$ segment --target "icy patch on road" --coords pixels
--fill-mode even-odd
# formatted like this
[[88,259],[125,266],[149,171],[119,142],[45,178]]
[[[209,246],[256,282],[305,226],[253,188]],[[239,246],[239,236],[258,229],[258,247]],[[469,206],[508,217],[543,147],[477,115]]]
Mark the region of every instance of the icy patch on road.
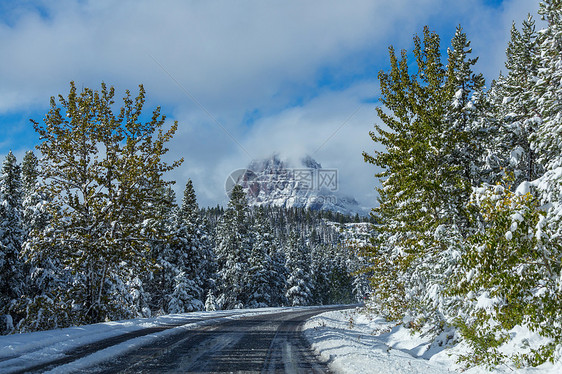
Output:
[[[308,320],[303,328],[305,335],[322,359],[329,362],[330,368],[337,373],[370,374],[380,373],[413,374],[442,373],[489,374],[487,369],[480,367],[464,370],[456,362],[459,355],[469,353],[465,344],[454,344],[454,331],[446,331],[434,339],[418,333],[414,334],[402,325],[389,322],[380,317],[354,311],[334,311],[320,314]],[[535,368],[516,369],[512,367],[503,366],[491,371],[495,373],[531,374],[562,374],[562,361],[554,364],[547,363]],[[511,345],[505,347],[507,353],[517,353],[520,348],[520,342],[531,342],[539,337],[525,329],[513,330],[514,338]]]

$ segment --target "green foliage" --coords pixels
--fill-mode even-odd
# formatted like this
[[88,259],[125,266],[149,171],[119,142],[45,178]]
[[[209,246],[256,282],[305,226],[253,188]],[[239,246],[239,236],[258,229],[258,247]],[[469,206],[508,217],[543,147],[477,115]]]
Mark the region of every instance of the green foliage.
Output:
[[380,72],[379,77],[383,104],[391,113],[387,113],[381,108],[377,108],[378,115],[386,126],[375,125],[376,132],[370,134],[373,141],[384,145],[385,151],[375,151],[374,157],[364,152],[365,161],[380,167],[382,171],[376,175],[381,181],[382,187],[378,188],[379,206],[372,211],[379,233],[367,251],[371,260],[372,284],[376,291],[374,297],[382,312],[392,318],[400,318],[407,312],[424,320],[441,318],[439,309],[449,307],[449,302],[440,298],[440,291],[448,282],[448,276],[455,271],[455,263],[460,248],[457,244],[468,234],[469,213],[466,206],[472,183],[481,179],[478,166],[483,154],[480,145],[487,119],[483,114],[485,107],[481,91],[484,83],[481,75],[471,72],[477,59],[468,59],[470,42],[459,27],[451,43],[446,67],[441,61],[440,38],[426,27],[422,38],[414,37],[414,55],[418,69],[413,75],[409,71],[407,54],[403,50],[400,61],[390,47],[390,73]]
[[[370,274],[373,290],[372,307],[389,318],[407,320],[412,327],[427,323],[438,330],[447,324],[455,324],[472,351],[461,358],[468,366],[481,364],[492,367],[509,360],[517,366],[538,365],[554,358],[562,342],[562,291],[561,285],[562,255],[562,208],[560,187],[562,179],[561,153],[562,73],[562,9],[560,0],[543,0],[539,12],[549,25],[538,33],[530,15],[520,31],[513,27],[507,50],[507,75],[499,78],[488,92],[484,92],[484,78],[471,70],[477,59],[470,57],[470,43],[460,27],[451,42],[446,66],[442,65],[439,37],[425,28],[422,39],[414,37],[415,74],[408,71],[411,65],[404,50],[399,59],[390,47],[390,71],[379,74],[383,108],[376,108],[382,123],[369,136],[385,150],[375,150],[373,155],[363,153],[365,161],[380,168],[379,206],[371,212],[377,232],[364,254],[370,262],[364,270]],[[509,357],[503,351],[515,328],[527,328],[545,339],[541,347],[522,347],[516,356]],[[508,186],[493,185],[502,180]]]
[[[450,292],[467,296],[469,317],[464,321],[458,320],[462,333],[474,350],[474,355],[465,358],[469,364],[489,363],[496,364],[507,358],[498,352],[498,347],[509,339],[505,332],[520,324],[559,343],[562,331],[559,321],[562,316],[562,294],[557,286],[557,278],[562,268],[560,262],[562,247],[545,225],[545,212],[540,208],[538,200],[531,193],[517,194],[498,184],[477,189],[473,195],[472,205],[478,210],[480,219],[473,224],[481,227],[480,231],[470,237],[470,243],[461,261],[463,276],[458,278]],[[553,357],[547,353],[553,349],[548,345],[537,350],[521,353],[516,358],[517,362],[539,364]]]
[[408,309],[408,305],[405,302],[405,287],[401,277],[401,262],[402,258],[393,256],[390,248],[386,246],[387,242],[384,235],[380,235],[373,239],[371,246],[365,248],[363,255],[368,259],[369,265],[363,270],[370,274],[370,281],[371,287],[374,291],[371,300],[376,311],[387,317],[390,320],[401,320]]
[[39,169],[38,171],[39,164],[38,159],[32,151],[28,151],[25,155],[22,164],[22,184],[23,190],[26,195],[30,195],[36,191],[39,175]]
[[471,350],[468,354],[459,356],[458,361],[463,362],[468,366],[479,365],[485,365],[489,370],[505,362],[506,355],[499,350],[502,344],[509,340],[509,335],[502,331],[500,326],[490,326],[490,316],[481,310],[475,313],[476,322],[468,323],[463,318],[457,318],[454,323],[459,329],[462,335],[466,340]]
[[164,132],[165,116],[160,116],[160,108],[155,109],[148,122],[143,122],[141,114],[145,101],[145,89],[139,85],[139,95],[133,99],[128,91],[118,112],[114,113],[114,89],[102,84],[100,92],[85,88],[80,94],[71,81],[68,97],[51,98],[51,107],[42,124],[32,121],[42,141],[38,147],[42,155],[41,166],[45,183],[42,192],[49,197],[49,212],[52,218],[45,230],[36,229],[31,233],[32,239],[26,249],[27,255],[34,262],[40,264],[50,258],[57,259],[62,267],[69,270],[73,277],[64,280],[68,286],[65,300],[80,317],[74,319],[84,323],[98,322],[108,318],[121,318],[133,316],[139,313],[127,288],[136,282],[135,277],[150,268],[150,242],[168,239],[154,222],[162,219],[157,208],[159,196],[156,192],[170,184],[162,179],[163,174],[179,165],[179,161],[169,165],[161,160],[168,150],[164,146],[172,137],[177,128],[177,122]]
[[416,256],[423,250],[417,243],[424,242],[429,228],[440,220],[434,192],[438,183],[431,174],[436,171],[435,154],[429,141],[436,138],[432,133],[442,128],[446,105],[442,88],[445,78],[445,69],[441,62],[439,36],[425,28],[423,43],[419,37],[414,38],[415,47],[414,52],[418,69],[417,74],[409,75],[407,54],[403,50],[399,61],[393,48],[389,48],[391,73],[380,72],[381,101],[392,114],[385,113],[381,108],[377,108],[378,115],[389,130],[375,124],[376,133],[370,132],[372,140],[385,146],[385,152],[376,151],[374,156],[363,153],[365,161],[384,169],[375,176],[382,180],[382,187],[378,189],[380,206],[373,211],[374,219],[379,223],[378,228],[383,232],[370,250],[372,278],[372,285],[384,311],[393,317],[399,317],[407,307],[402,276]]
[[76,319],[76,315],[72,310],[72,305],[66,302],[63,295],[66,293],[62,290],[58,290],[52,298],[43,294],[30,299],[25,299],[19,300],[18,305],[19,309],[23,309],[25,317],[18,325],[18,331],[22,333],[43,330],[47,330],[66,327],[81,323],[80,319]]

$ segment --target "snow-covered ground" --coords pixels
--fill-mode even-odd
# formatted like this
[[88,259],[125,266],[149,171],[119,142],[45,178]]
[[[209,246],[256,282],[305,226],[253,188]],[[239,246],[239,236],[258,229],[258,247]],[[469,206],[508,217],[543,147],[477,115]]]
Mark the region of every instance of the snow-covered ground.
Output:
[[[437,373],[462,372],[462,366],[456,363],[457,356],[468,351],[462,344],[450,345],[452,331],[446,332],[433,341],[420,334],[412,335],[408,329],[356,310],[325,312],[308,320],[304,327],[304,332],[316,352],[325,360],[329,361],[331,369],[338,373]],[[82,346],[147,328],[177,326],[165,330],[134,338],[101,350],[70,363],[56,368],[52,372],[58,373],[75,372],[108,360],[168,335],[175,334],[197,327],[253,315],[300,309],[315,309],[310,308],[266,308],[262,309],[188,313],[151,318],[111,322],[32,333],[0,336],[0,373],[11,373],[64,357],[66,353]],[[543,373],[549,374],[562,373],[562,361],[555,364],[548,363],[536,368],[516,369],[505,366],[495,369],[494,373],[534,374]],[[514,334],[511,345],[506,347],[506,353],[518,352],[524,346],[533,345],[537,337],[523,329],[517,329]],[[479,374],[490,373],[484,368],[472,368],[463,372],[469,374]]]
[[0,336],[0,373],[8,373],[25,370],[39,364],[52,361],[64,357],[66,353],[85,345],[139,330],[156,327],[177,326],[172,328],[131,339],[104,349],[65,365],[58,367],[50,372],[57,373],[75,372],[108,360],[113,357],[123,354],[165,336],[179,333],[197,327],[234,319],[260,314],[276,313],[300,308],[263,308],[261,309],[247,309],[210,312],[200,312],[162,316],[153,318],[108,322],[84,326],[38,332]]
[[[486,368],[478,367],[462,371],[463,366],[456,363],[458,356],[467,353],[467,347],[462,344],[451,345],[447,343],[455,332],[450,331],[444,333],[432,341],[418,333],[413,335],[405,327],[388,322],[381,318],[356,311],[350,310],[323,313],[308,320],[304,327],[305,334],[316,352],[325,360],[329,361],[331,369],[339,373],[401,373],[441,373],[462,372],[466,374],[478,374],[491,373]],[[516,369],[512,367],[503,366],[495,369],[491,372],[500,373],[527,374],[533,373],[558,374],[562,373],[562,361],[555,364],[547,363],[535,368]],[[526,346],[532,345],[538,337],[524,329],[513,330],[513,339],[509,346],[505,347],[506,353],[514,353]]]

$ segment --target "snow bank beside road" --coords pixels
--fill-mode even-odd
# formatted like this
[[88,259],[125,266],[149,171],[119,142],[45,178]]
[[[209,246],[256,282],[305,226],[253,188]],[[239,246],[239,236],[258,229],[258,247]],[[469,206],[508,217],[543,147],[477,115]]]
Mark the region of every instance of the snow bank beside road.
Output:
[[304,326],[305,335],[312,344],[314,350],[324,359],[330,361],[330,366],[334,371],[344,373],[448,373],[448,367],[419,357],[430,343],[420,337],[411,336],[406,329],[387,322],[380,318],[369,320],[366,315],[351,311],[322,313],[310,319]]
[[[314,350],[325,360],[329,362],[331,369],[339,373],[368,374],[381,373],[411,374],[416,373],[450,373],[461,372],[462,366],[456,363],[457,356],[468,353],[465,345],[459,344],[453,346],[448,343],[453,332],[445,332],[433,341],[419,334],[412,335],[408,329],[386,321],[382,318],[370,316],[356,311],[334,311],[320,314],[307,321],[303,329]],[[562,361],[555,364],[548,363],[535,368],[516,369],[504,366],[494,369],[493,373],[534,374],[562,374]],[[537,337],[519,330],[513,340],[514,344],[505,348],[513,353],[518,349],[518,341],[537,339]],[[488,374],[491,372],[484,368],[478,367],[463,371],[463,374]]]

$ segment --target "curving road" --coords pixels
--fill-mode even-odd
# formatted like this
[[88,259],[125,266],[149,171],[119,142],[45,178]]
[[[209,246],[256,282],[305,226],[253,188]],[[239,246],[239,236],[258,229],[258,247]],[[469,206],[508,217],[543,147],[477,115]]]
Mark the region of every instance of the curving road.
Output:
[[189,330],[183,333],[163,338],[148,346],[144,346],[134,352],[86,371],[93,373],[216,373],[224,372],[265,373],[329,373],[327,365],[318,361],[300,332],[301,324],[314,315],[330,310],[352,308],[343,306],[317,309],[292,310],[280,313],[252,316]]

